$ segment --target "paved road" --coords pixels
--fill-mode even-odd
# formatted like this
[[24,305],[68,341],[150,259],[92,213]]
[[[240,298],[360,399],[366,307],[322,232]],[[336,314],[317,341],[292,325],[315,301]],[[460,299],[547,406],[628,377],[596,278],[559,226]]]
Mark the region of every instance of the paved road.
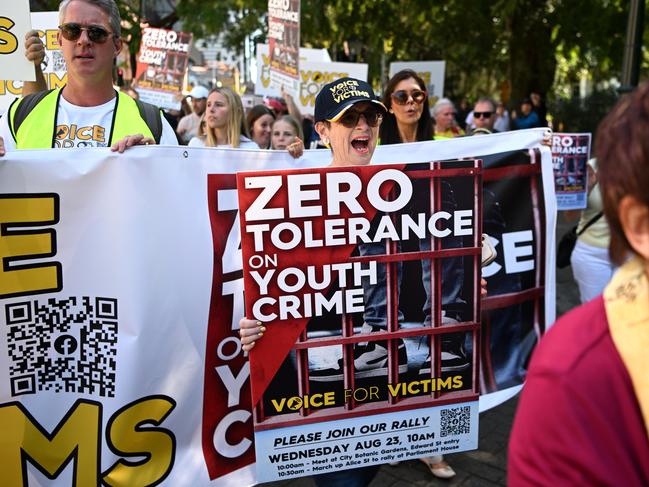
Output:
[[[514,398],[480,416],[479,450],[445,456],[458,475],[450,480],[441,480],[432,476],[421,462],[415,461],[404,462],[394,467],[383,465],[370,487],[444,486],[481,487],[506,486],[507,446],[518,399]],[[578,292],[570,268],[557,270],[557,317],[579,304]],[[315,485],[310,478],[261,484],[270,487],[311,487]],[[557,230],[558,238],[567,231],[572,224],[559,223]]]

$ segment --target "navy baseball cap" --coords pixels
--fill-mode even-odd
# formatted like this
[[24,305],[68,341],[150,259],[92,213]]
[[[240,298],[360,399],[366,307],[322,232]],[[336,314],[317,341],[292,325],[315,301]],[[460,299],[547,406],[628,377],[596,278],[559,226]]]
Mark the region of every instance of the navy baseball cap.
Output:
[[317,122],[325,120],[335,122],[350,108],[355,104],[361,102],[370,102],[378,105],[385,114],[388,110],[376,97],[374,92],[370,84],[364,81],[357,79],[345,77],[324,85],[316,97],[314,113],[314,121]]

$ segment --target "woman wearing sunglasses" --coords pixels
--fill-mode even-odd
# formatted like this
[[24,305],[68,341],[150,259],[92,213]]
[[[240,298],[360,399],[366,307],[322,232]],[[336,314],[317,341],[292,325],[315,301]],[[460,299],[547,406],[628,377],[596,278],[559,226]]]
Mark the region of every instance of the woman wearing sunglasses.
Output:
[[[381,144],[406,143],[433,140],[433,122],[428,109],[428,96],[425,83],[414,70],[406,69],[395,74],[389,81],[385,89],[382,100],[388,111],[380,129],[380,138]],[[442,455],[420,459],[429,469],[434,476],[441,478],[450,478],[456,475],[454,471],[444,460]],[[457,294],[452,291],[443,294]]]
[[381,126],[380,133],[381,144],[391,144],[433,140],[433,123],[427,107],[428,96],[425,83],[414,71],[407,69],[395,74],[388,82],[382,100],[388,111]]

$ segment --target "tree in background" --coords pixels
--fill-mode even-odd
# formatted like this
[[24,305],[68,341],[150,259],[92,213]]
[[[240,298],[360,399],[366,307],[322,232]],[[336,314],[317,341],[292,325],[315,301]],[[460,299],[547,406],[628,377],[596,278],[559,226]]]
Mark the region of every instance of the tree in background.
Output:
[[[302,0],[302,46],[328,48],[333,60],[363,62],[369,64],[369,78],[378,87],[386,79],[389,62],[400,60],[446,60],[446,95],[455,98],[488,94],[515,105],[533,89],[551,99],[573,98],[579,82],[590,77],[594,86],[620,75],[628,6],[625,0],[497,0],[493,2],[474,0],[456,0],[445,2],[419,0],[350,2],[346,0]],[[226,47],[242,54],[247,37],[255,44],[267,40],[267,0],[165,0],[171,12],[163,17],[148,19],[151,26],[170,28],[179,18],[185,31],[193,32],[196,38],[220,34]],[[143,0],[128,0],[117,2],[127,25],[124,32],[133,59],[139,47],[140,23],[143,19]],[[58,0],[32,0],[33,11],[57,9]],[[649,52],[645,49],[641,76],[649,75]],[[645,29],[645,46],[649,40],[649,31]]]

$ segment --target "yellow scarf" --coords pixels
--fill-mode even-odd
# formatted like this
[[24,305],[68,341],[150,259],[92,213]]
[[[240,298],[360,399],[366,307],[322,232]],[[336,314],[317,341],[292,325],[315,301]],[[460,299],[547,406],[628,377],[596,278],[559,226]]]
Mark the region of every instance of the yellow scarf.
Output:
[[617,271],[604,291],[604,298],[606,314],[612,339],[630,376],[644,420],[648,435],[649,435],[649,280],[646,275],[644,261],[639,258],[634,258],[626,263]]

